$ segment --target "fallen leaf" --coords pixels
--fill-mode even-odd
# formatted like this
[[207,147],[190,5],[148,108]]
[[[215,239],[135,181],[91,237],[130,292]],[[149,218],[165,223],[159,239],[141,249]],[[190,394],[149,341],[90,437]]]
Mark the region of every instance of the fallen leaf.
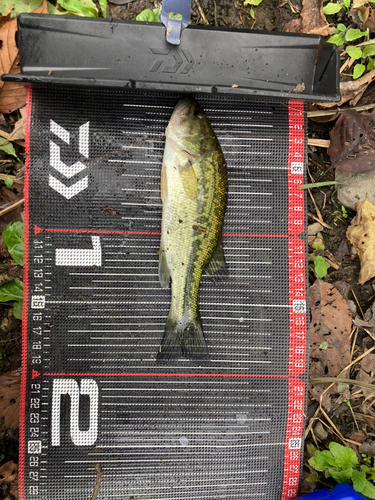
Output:
[[302,25],[302,19],[300,18],[296,19],[292,19],[286,22],[284,25],[283,31],[286,32],[299,33],[301,29]]
[[[5,16],[0,19],[0,41],[2,42],[0,50],[0,67],[1,73],[16,74],[20,74],[20,61],[18,53],[18,49],[15,38],[17,29],[17,19],[8,20],[4,20]],[[0,82],[0,113],[11,113],[25,105],[27,97],[27,87],[25,84],[13,82]],[[49,14],[47,4],[47,0],[43,0],[42,4],[33,11],[33,13],[40,14]],[[3,19],[3,24],[1,25],[1,19]]]
[[[16,40],[17,22],[16,18],[11,20],[6,16],[1,16],[0,20],[0,70],[1,74],[5,73],[9,73],[15,61],[18,54],[18,48],[16,44]],[[0,91],[4,84],[1,80],[0,83]]]
[[[375,354],[370,353],[361,360],[360,369],[356,377],[357,380],[368,383],[374,384],[375,380]],[[365,397],[372,401],[375,396],[375,392],[370,389],[362,388],[362,391]]]
[[374,131],[375,121],[375,111],[360,113],[353,110],[347,110],[340,115],[335,125],[330,132],[330,145],[327,151],[331,158],[332,166],[340,170],[355,173],[364,173],[370,171],[375,170],[375,135]]
[[[350,352],[350,335],[352,320],[348,305],[339,292],[333,285],[317,279],[310,289],[310,306],[312,316],[310,330],[310,378],[337,377],[344,368],[349,364]],[[330,384],[311,384],[309,390],[312,397],[319,401],[323,392]],[[331,408],[331,401],[330,394],[337,392],[335,385],[322,396],[322,404],[328,412]],[[319,348],[324,342],[328,344],[326,349]]]
[[13,462],[14,461],[9,461],[0,467],[0,483],[3,482],[10,482],[14,480],[16,478],[18,470],[18,465]]
[[[16,498],[18,498],[18,465],[11,461],[7,462],[0,467],[0,483],[6,483],[6,485],[1,485],[5,488],[0,488],[8,494],[12,495]],[[11,498],[7,495],[4,499],[8,499]]]
[[[0,95],[0,113],[11,113],[21,107],[25,105],[27,97],[27,88],[26,84],[19,83],[13,82],[4,82]],[[7,73],[12,74],[20,74],[20,62],[18,54],[11,68]]]
[[43,0],[43,1],[40,6],[36,8],[33,12],[35,14],[49,14],[47,0]]
[[20,390],[21,368],[8,372],[0,376],[0,418],[4,416],[4,423],[9,428],[19,428],[19,410]]
[[349,240],[356,248],[361,262],[361,268],[358,281],[361,285],[371,278],[375,276],[375,206],[367,201],[367,196],[365,201],[356,204],[357,214],[352,221],[346,233]]
[[9,141],[13,141],[24,140],[25,138],[25,118],[23,115],[15,124],[15,126],[13,132],[9,135],[8,139]]
[[353,0],[352,7],[352,8],[357,9],[368,3],[368,0]]
[[319,34],[325,36],[329,35],[329,25],[327,21],[323,12],[323,0],[303,0],[302,5],[301,15],[302,19],[302,27],[301,32],[304,33],[315,34]]

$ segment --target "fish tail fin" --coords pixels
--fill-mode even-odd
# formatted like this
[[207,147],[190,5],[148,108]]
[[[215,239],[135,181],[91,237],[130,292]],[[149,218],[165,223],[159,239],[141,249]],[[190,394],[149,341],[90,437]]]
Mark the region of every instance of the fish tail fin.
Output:
[[203,331],[201,321],[199,317],[195,317],[187,322],[183,322],[180,320],[176,320],[169,316],[166,324],[164,336],[157,356],[157,362],[161,364],[166,363],[170,360],[182,357],[192,360],[204,360],[208,358],[208,349],[203,335]]

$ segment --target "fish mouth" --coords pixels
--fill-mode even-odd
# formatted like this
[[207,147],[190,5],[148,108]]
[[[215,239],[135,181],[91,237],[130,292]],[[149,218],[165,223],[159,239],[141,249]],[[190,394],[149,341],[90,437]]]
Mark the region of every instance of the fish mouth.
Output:
[[193,97],[188,96],[180,100],[175,107],[171,117],[170,122],[173,126],[177,125],[188,115],[190,110],[197,108],[197,103]]

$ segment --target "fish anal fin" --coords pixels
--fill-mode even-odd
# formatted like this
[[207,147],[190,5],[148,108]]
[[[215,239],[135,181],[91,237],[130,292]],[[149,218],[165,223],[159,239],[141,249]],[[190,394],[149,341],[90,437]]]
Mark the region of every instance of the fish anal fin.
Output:
[[220,235],[217,245],[212,255],[211,259],[205,269],[206,274],[212,279],[215,280],[219,279],[223,277],[227,274],[227,266],[225,260],[223,249],[222,236]]
[[162,288],[169,288],[170,284],[170,280],[171,276],[170,269],[168,265],[166,257],[166,253],[163,246],[161,244],[159,252],[159,281]]
[[188,160],[183,164],[178,165],[178,169],[183,188],[188,197],[195,200],[198,196],[198,183],[196,175],[194,169],[190,160]]

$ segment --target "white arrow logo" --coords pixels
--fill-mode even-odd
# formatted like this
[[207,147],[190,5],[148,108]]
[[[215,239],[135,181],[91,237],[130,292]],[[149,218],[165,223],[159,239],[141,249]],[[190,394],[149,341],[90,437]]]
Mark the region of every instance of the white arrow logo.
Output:
[[[86,168],[86,165],[79,161],[69,166],[63,163],[60,158],[60,147],[52,141],[50,141],[50,165],[61,174],[68,179],[76,175]],[[54,177],[55,176],[49,175],[49,186],[66,198],[69,199],[88,187],[88,176],[78,181],[69,187],[64,184]],[[88,159],[89,153],[89,122],[87,122],[79,127],[79,152]],[[50,131],[66,143],[70,145],[70,133],[68,131],[52,120],[50,120]]]

